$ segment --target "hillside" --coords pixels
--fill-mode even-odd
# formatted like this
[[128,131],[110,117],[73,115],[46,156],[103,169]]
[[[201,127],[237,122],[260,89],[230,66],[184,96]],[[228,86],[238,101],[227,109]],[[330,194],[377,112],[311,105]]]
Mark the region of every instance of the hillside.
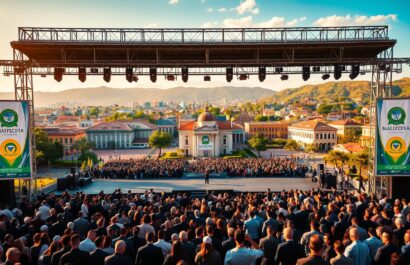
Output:
[[[268,102],[289,102],[302,101],[308,97],[313,98],[319,101],[341,98],[361,99],[365,101],[369,100],[370,94],[370,82],[366,81],[345,81],[337,82],[334,81],[316,85],[306,85],[298,88],[286,89],[278,92],[274,95],[265,99]],[[393,93],[394,97],[410,97],[410,78],[403,78],[393,82]]]
[[[246,87],[221,87],[205,88],[183,87],[177,87],[168,89],[134,88],[123,89],[103,87],[70,89],[59,92],[35,92],[34,96],[36,107],[46,106],[60,102],[69,102],[92,105],[103,105],[103,106],[115,104],[124,105],[129,105],[133,102],[143,103],[149,101],[163,101],[167,102],[171,101],[178,102],[184,101],[188,103],[191,102],[217,104],[233,104],[246,101],[253,101],[273,95],[275,92],[271,90],[257,87],[252,88]],[[14,93],[4,93],[0,93],[0,98],[5,99],[13,99]]]

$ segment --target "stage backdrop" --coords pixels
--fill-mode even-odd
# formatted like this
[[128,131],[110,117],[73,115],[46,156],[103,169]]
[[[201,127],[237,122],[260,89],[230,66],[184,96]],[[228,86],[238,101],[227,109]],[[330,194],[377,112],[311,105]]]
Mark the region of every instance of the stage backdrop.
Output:
[[376,142],[376,165],[377,175],[398,176],[410,176],[410,99],[377,99],[377,119]]
[[0,179],[31,178],[31,167],[29,129],[29,110],[27,101],[0,101]]

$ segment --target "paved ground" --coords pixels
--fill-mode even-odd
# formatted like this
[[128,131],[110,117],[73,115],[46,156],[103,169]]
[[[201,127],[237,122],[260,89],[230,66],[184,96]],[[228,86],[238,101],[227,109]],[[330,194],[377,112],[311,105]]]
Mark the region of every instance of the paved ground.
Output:
[[[144,158],[148,156],[149,155],[153,156],[153,157],[158,155],[159,150],[153,150],[149,148],[145,148],[147,149],[128,149],[106,150],[94,150],[98,157],[101,157],[102,160],[106,162],[112,159],[131,159],[129,158],[137,159]],[[162,153],[176,151],[176,148],[167,148],[162,150]]]
[[93,194],[99,193],[102,189],[106,193],[111,193],[116,189],[120,188],[124,192],[130,190],[134,193],[139,193],[152,188],[156,191],[161,192],[161,191],[170,192],[173,190],[230,190],[247,192],[245,191],[265,191],[269,188],[273,191],[277,191],[293,189],[299,189],[306,190],[318,187],[318,185],[313,183],[308,179],[300,178],[219,178],[210,180],[210,185],[205,185],[203,179],[174,179],[152,180],[95,180],[86,187],[77,189],[69,192],[74,193],[81,190],[86,193]]

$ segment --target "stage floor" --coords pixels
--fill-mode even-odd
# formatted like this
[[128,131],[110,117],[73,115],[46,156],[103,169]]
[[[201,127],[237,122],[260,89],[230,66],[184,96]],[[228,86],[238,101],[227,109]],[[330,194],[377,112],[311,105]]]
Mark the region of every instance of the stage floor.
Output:
[[[106,193],[112,193],[115,189],[120,189],[124,192],[131,190],[132,193],[141,193],[152,188],[158,192],[166,191],[165,192],[192,190],[231,190],[243,192],[254,192],[265,191],[269,188],[273,191],[278,191],[294,189],[308,190],[312,188],[317,188],[319,184],[312,183],[310,179],[304,178],[213,178],[215,179],[210,178],[210,185],[205,185],[203,179],[172,179],[150,180],[95,180],[90,184],[85,187],[81,187],[74,190],[68,191],[71,193],[82,191],[88,194],[97,194],[102,190]],[[56,192],[57,195],[62,192]]]

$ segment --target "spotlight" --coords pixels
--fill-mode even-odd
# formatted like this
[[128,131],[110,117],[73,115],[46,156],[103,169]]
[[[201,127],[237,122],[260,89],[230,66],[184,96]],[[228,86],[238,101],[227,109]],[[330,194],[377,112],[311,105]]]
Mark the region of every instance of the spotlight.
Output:
[[226,80],[227,82],[231,82],[233,78],[233,68],[231,67],[227,67],[226,70]]
[[314,72],[320,72],[320,66],[313,66],[313,68],[312,68]]
[[259,66],[259,81],[262,82],[266,79],[266,68],[265,66],[261,66],[260,68]]
[[204,81],[208,82],[211,81],[211,76],[207,75],[205,76],[204,77]]
[[156,67],[151,67],[150,70],[150,78],[151,82],[155,83],[157,80],[157,71]]
[[45,77],[48,75],[44,74],[39,75],[43,78],[47,78]]
[[126,70],[126,79],[128,82],[132,82],[133,80],[133,68],[131,67],[127,67]]
[[351,67],[351,73],[349,75],[350,79],[352,80],[356,78],[358,76],[360,72],[360,66],[357,64],[353,65]]
[[188,80],[188,68],[186,67],[182,67],[181,71],[182,75],[182,81],[186,83]]
[[334,78],[335,80],[339,80],[341,78],[342,74],[342,69],[341,65],[334,65]]
[[328,74],[323,74],[322,76],[322,80],[326,80],[330,78],[330,75]]
[[132,79],[133,82],[137,82],[139,80],[138,76],[134,75],[133,74]]
[[303,66],[302,69],[302,77],[304,81],[307,81],[310,77],[310,67],[308,66]]
[[284,81],[288,80],[289,76],[287,75],[282,75],[281,78],[282,81]]
[[110,82],[111,78],[111,68],[109,67],[105,67],[103,71],[103,77],[104,81],[109,82]]
[[56,67],[58,68],[54,68],[54,78],[57,82],[61,82],[62,81],[62,77],[64,72],[64,68],[60,68]]
[[283,72],[283,67],[275,67],[275,73],[279,73]]
[[175,81],[175,76],[170,74],[168,74],[167,76],[166,74],[166,79],[169,81]]
[[81,82],[85,82],[86,80],[86,68],[84,67],[80,67],[78,70],[78,78]]
[[239,80],[243,81],[248,79],[248,75],[246,74],[240,74],[238,78]]

